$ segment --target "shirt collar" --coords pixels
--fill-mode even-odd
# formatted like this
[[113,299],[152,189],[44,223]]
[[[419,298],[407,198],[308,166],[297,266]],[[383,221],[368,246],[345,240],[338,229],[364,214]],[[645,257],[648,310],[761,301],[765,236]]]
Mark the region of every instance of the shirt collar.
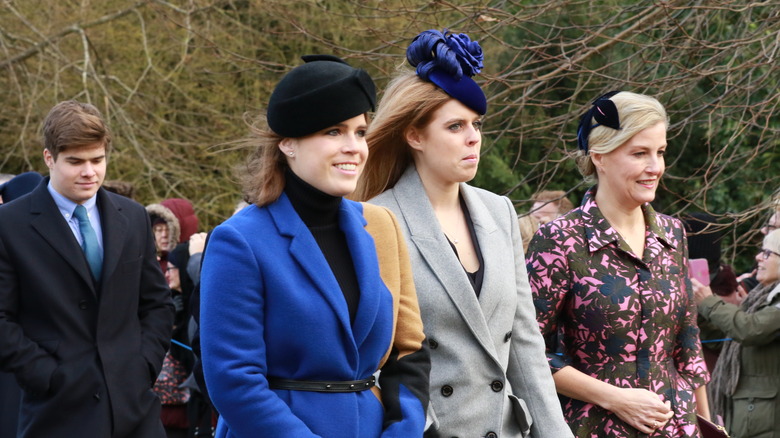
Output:
[[[47,188],[61,213],[67,220],[71,220],[73,215],[74,210],[78,204],[62,195],[53,188],[51,181],[49,181]],[[89,216],[92,217],[96,209],[96,202],[97,194],[96,194],[82,204],[86,209]]]
[[[586,192],[581,203],[582,219],[584,223],[593,224],[593,227],[586,227],[586,234],[591,252],[595,252],[607,245],[614,243],[618,245],[620,235],[609,223],[601,212],[595,200],[597,186],[593,186]],[[656,243],[661,244],[673,249],[677,247],[676,240],[670,235],[671,230],[659,225],[658,216],[651,204],[646,203],[641,206],[647,227],[646,232],[647,248],[655,249]]]

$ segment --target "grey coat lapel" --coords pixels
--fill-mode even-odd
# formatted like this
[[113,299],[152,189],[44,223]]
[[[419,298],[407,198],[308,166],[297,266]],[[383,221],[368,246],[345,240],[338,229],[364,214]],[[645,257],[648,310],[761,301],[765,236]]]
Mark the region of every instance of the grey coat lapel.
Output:
[[[465,272],[441,229],[418,174],[414,168],[410,166],[392,190],[409,230],[411,241],[428,264],[428,272],[437,279],[462,317],[481,345],[492,355],[496,355],[487,324],[472,286]],[[418,294],[425,294],[426,290],[421,290],[420,285],[416,283]],[[490,228],[490,224],[483,220],[483,227]],[[415,271],[422,267],[413,267]]]
[[483,258],[484,268],[483,282],[479,299],[479,303],[482,310],[484,320],[489,322],[494,311],[501,302],[501,288],[494,287],[496,280],[510,273],[496,271],[498,267],[496,263],[490,263],[496,259],[492,256],[503,253],[502,248],[508,243],[499,241],[496,235],[498,226],[493,218],[488,212],[488,208],[479,197],[477,191],[469,185],[462,183],[460,189],[472,220],[479,245]]

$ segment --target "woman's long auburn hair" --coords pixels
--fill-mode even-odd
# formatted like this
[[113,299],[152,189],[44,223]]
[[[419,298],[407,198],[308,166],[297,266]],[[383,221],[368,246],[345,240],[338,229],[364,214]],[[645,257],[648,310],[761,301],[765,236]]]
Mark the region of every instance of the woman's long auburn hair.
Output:
[[252,151],[243,166],[239,168],[239,174],[245,200],[260,207],[270,204],[277,200],[283,191],[285,183],[284,171],[288,165],[286,158],[279,148],[279,144],[283,137],[270,130],[267,126],[265,114],[260,114],[251,124],[245,114],[245,120],[249,126],[250,134],[245,138],[236,142],[239,146],[250,147]]
[[369,152],[367,160],[356,188],[350,198],[359,201],[366,201],[393,187],[398,181],[407,167],[413,163],[412,151],[405,138],[409,128],[423,129],[431,120],[433,113],[452,98],[434,84],[420,79],[414,71],[403,70],[389,83],[378,105],[377,111],[366,136]]

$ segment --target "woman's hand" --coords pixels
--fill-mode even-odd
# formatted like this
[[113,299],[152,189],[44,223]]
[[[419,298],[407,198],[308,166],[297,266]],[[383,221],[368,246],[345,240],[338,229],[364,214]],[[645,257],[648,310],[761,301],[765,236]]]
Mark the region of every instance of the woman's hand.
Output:
[[755,269],[751,271],[746,273],[744,273],[742,274],[737,277],[737,281],[738,283],[747,278],[752,277],[756,275],[756,271]]
[[664,402],[659,395],[648,390],[637,388],[622,388],[614,387],[614,391],[611,397],[612,402],[601,404],[604,408],[613,412],[621,419],[641,432],[650,435],[657,429],[661,429],[674,415],[669,401]]
[[697,305],[698,305],[707,297],[712,295],[712,291],[710,287],[704,285],[700,282],[694,278],[691,278],[691,282],[693,287],[694,299]]
[[195,233],[190,237],[189,242],[189,252],[190,256],[199,253],[203,252],[207,235],[204,231],[199,233]]
[[571,366],[565,366],[552,375],[558,392],[566,396],[597,405],[612,412],[629,425],[646,434],[652,434],[655,430],[663,427],[673,415],[670,402],[664,402],[660,395],[645,389],[635,388],[621,388],[585,374]]

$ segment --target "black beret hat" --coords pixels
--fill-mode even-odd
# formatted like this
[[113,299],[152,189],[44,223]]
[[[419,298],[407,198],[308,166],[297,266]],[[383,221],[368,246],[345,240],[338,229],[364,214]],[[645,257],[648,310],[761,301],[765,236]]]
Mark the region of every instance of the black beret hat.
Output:
[[301,57],[306,63],[293,69],[284,76],[272,93],[267,108],[267,119],[270,129],[283,137],[296,138],[306,136],[328,127],[342,122],[374,109],[376,101],[375,85],[366,71],[352,67],[340,58],[330,55],[308,55]]

